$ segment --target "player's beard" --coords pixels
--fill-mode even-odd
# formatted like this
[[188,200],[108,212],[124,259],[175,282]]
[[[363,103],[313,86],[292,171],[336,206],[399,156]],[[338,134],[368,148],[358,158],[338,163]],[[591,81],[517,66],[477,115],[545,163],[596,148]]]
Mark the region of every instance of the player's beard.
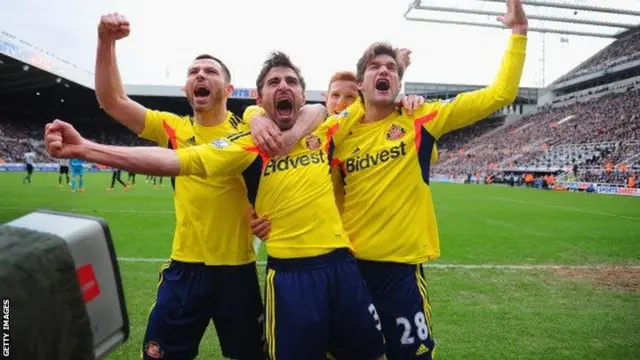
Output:
[[268,117],[270,117],[282,131],[286,131],[291,129],[295,124],[300,113],[301,106],[296,106],[294,101],[294,106],[293,106],[291,115],[286,117],[281,117],[277,115],[277,111],[273,110],[272,115]]
[[291,129],[294,125],[296,121],[296,119],[292,117],[291,118],[283,119],[278,119],[275,121],[278,126],[282,131],[286,131]]
[[225,100],[224,93],[224,89],[213,89],[209,95],[207,105],[198,105],[194,95],[192,95],[191,104],[192,107],[195,112],[208,112],[221,106]]
[[212,103],[214,107],[217,107],[225,101],[226,101],[225,96],[225,92],[224,88],[218,88],[213,91],[210,95],[212,99]]

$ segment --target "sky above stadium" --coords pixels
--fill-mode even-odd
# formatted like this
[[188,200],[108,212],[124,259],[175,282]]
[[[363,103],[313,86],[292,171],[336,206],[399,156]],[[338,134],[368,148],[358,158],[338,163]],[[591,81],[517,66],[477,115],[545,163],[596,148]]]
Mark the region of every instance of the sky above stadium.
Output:
[[[0,28],[83,68],[94,69],[97,24],[101,14],[119,12],[126,15],[131,23],[131,36],[119,42],[117,49],[119,63],[125,84],[182,84],[192,58],[201,53],[209,53],[221,58],[231,67],[233,84],[238,88],[253,88],[261,64],[271,51],[277,49],[287,52],[301,68],[311,90],[324,90],[332,73],[342,70],[354,70],[358,58],[368,45],[376,41],[388,41],[397,46],[413,49],[412,64],[405,76],[404,81],[469,84],[486,84],[493,81],[510,32],[506,30],[409,22],[401,17],[407,8],[407,0],[326,0],[322,1],[276,0],[215,1],[193,0],[22,0],[13,2],[3,0]],[[568,42],[561,41],[561,35],[546,34],[544,52],[541,34],[531,33],[526,64],[521,86],[541,87],[543,52],[545,57],[544,78],[548,84],[612,41],[607,39],[566,36]]]

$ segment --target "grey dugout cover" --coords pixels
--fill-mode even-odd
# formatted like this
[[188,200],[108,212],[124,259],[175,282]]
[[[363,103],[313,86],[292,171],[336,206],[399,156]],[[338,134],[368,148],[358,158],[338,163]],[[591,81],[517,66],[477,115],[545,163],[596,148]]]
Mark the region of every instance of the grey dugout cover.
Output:
[[56,235],[65,241],[75,264],[77,277],[90,321],[93,336],[95,359],[103,359],[129,338],[129,324],[120,274],[114,247],[108,225],[103,219],[82,215],[40,210],[17,219],[4,225]]

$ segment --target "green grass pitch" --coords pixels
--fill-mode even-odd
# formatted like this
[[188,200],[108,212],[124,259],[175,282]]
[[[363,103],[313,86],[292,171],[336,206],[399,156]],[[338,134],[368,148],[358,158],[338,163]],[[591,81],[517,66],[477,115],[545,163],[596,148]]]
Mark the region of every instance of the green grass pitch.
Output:
[[[442,257],[425,268],[433,310],[434,333],[438,346],[437,359],[640,359],[640,198],[556,192],[478,185],[432,184],[441,238]],[[35,173],[31,185],[21,184],[22,173],[0,174],[0,223],[6,222],[37,209],[47,209],[77,212],[105,218],[110,224],[120,262],[131,325],[131,339],[108,358],[113,360],[138,359],[148,311],[154,299],[159,262],[152,259],[165,259],[169,255],[174,224],[172,193],[170,182],[166,178],[162,189],[144,183],[144,176],[138,176],[136,186],[126,193],[118,184],[114,192],[105,191],[110,181],[110,174],[87,174],[85,193],[71,193],[68,188],[57,188],[57,173]],[[200,359],[222,359],[213,329],[206,334],[200,349]],[[575,267],[557,270],[549,265],[570,265]]]

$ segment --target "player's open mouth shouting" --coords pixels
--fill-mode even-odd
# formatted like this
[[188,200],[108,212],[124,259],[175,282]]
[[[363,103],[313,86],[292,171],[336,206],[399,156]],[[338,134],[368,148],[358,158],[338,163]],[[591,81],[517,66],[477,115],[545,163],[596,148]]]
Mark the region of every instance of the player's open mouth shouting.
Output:
[[277,117],[282,120],[290,120],[293,115],[293,95],[287,92],[279,92],[276,96],[274,100],[274,106]]
[[210,94],[211,96],[211,92],[207,86],[206,86],[203,81],[202,83],[195,84],[194,87],[193,92],[196,103],[201,104],[205,104],[209,99]]
[[375,84],[375,88],[377,92],[387,95],[390,91],[391,90],[390,79],[382,75],[376,80]]

